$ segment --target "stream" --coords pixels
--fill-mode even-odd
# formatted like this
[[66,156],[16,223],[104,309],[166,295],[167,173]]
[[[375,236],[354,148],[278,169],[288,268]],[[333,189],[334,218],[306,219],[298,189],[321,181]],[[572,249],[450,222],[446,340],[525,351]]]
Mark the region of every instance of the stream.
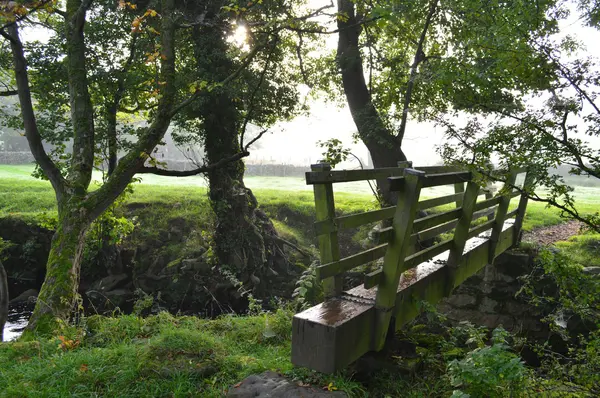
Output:
[[7,322],[4,328],[4,341],[10,341],[14,340],[19,337],[26,326],[29,318],[31,315],[33,308],[32,304],[24,303],[26,304],[21,303],[19,304],[11,305],[9,308],[9,312]]

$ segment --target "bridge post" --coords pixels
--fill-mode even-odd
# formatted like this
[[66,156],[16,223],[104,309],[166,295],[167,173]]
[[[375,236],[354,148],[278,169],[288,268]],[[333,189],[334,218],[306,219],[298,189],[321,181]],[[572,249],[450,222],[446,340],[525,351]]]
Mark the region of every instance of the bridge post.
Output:
[[[333,191],[333,185],[330,181],[329,183],[320,183],[314,184],[314,194],[316,218],[316,222],[327,220],[333,221],[335,217],[335,205]],[[321,264],[325,264],[340,260],[340,255],[337,231],[333,231],[319,236],[318,241]],[[341,293],[343,284],[342,275],[336,275],[322,280],[325,299],[335,297]],[[311,171],[331,171],[331,165],[322,161],[321,163],[311,165]]]
[[454,189],[455,193],[463,193],[463,195],[456,199],[456,208],[458,208],[462,206],[464,197],[465,187],[463,182],[459,183],[455,183],[454,185]]
[[534,178],[534,174],[528,170],[527,170],[524,182],[522,188],[522,192],[519,203],[514,225],[515,232],[514,233],[514,239],[513,244],[518,244],[520,240],[520,235],[525,214],[528,201],[528,189],[533,188]]
[[389,327],[395,303],[400,276],[405,271],[404,264],[406,255],[411,245],[410,238],[418,207],[420,193],[426,172],[408,168],[404,170],[404,181],[398,193],[398,199],[396,211],[393,221],[393,227],[394,233],[393,238],[390,242],[384,258],[381,281],[378,287],[375,303],[376,312],[375,329],[373,339],[373,349],[378,351],[383,348]]
[[467,183],[466,189],[462,203],[462,210],[454,234],[452,248],[451,247],[447,263],[450,270],[460,264],[467,239],[475,208],[475,206],[479,192],[479,185],[472,180]]
[[511,197],[517,174],[516,170],[512,169],[509,173],[503,189],[504,193],[500,199],[496,213],[495,221],[491,231],[490,242],[489,262],[491,265],[498,254],[497,247],[500,235],[502,231],[510,203]]

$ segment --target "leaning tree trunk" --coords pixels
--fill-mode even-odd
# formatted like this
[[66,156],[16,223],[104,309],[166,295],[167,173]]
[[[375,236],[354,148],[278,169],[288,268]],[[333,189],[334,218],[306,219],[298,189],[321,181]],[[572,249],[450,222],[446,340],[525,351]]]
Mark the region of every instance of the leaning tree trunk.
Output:
[[5,270],[1,261],[0,262],[0,344],[3,340],[4,327],[6,323],[8,315],[9,294],[8,289],[7,275]]
[[51,333],[59,327],[64,320],[68,320],[75,307],[77,299],[77,291],[79,284],[81,263],[85,241],[85,234],[91,223],[81,210],[81,205],[75,206],[62,209],[59,216],[59,225],[52,239],[46,270],[46,276],[38,297],[35,308],[28,325],[27,330],[43,334]]
[[[337,61],[341,72],[343,87],[351,113],[361,139],[369,151],[375,168],[386,167],[396,167],[399,161],[407,160],[401,148],[401,143],[387,127],[372,102],[370,93],[364,77],[363,62],[359,46],[359,39],[362,28],[356,17],[354,2],[350,0],[338,0],[338,11],[349,18],[338,18],[339,37],[337,53]],[[386,204],[392,204],[396,202],[395,195],[389,191],[387,180],[377,180],[378,188]]]

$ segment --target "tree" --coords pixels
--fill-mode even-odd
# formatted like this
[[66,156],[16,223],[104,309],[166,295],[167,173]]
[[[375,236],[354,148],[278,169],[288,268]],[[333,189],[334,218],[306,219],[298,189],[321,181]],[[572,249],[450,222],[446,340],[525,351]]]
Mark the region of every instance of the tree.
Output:
[[[337,63],[342,80],[342,87],[358,131],[358,136],[369,149],[375,167],[395,167],[398,161],[407,159],[418,161],[417,156],[403,153],[402,146],[409,118],[434,119],[439,115],[451,111],[486,112],[490,109],[508,109],[520,106],[520,99],[511,94],[513,90],[539,89],[546,88],[552,72],[531,46],[530,38],[544,37],[556,30],[558,13],[550,13],[555,1],[527,2],[486,2],[458,0],[444,1],[437,0],[406,2],[377,1],[373,2],[338,0],[337,30],[338,34]],[[379,181],[379,188],[387,202],[394,202],[383,181]]]
[[3,265],[0,260],[0,344],[3,340],[4,327],[6,323],[8,316],[9,295],[8,288],[7,275]]
[[[556,77],[547,91],[529,99],[525,107],[511,110],[498,110],[492,114],[493,120],[484,121],[473,118],[464,126],[460,127],[448,120],[443,120],[449,140],[441,149],[441,153],[448,162],[458,162],[482,170],[491,179],[503,181],[512,168],[527,167],[531,178],[531,185],[525,192],[531,200],[545,203],[559,209],[564,217],[582,222],[590,229],[600,233],[600,214],[582,214],[578,209],[574,195],[574,188],[567,183],[564,177],[556,172],[563,165],[570,166],[570,174],[600,180],[600,146],[592,141],[600,136],[600,105],[597,101],[600,90],[600,72],[598,61],[590,57],[582,56],[579,45],[570,38],[560,41],[550,41],[537,44],[536,49],[540,57],[553,67]],[[487,166],[494,160],[504,173],[493,174]],[[535,190],[545,186],[547,193]],[[564,61],[565,57],[575,61]]]
[[[299,20],[307,16],[296,17],[288,4],[273,2],[269,5],[239,14],[237,26],[253,26],[259,28],[247,31],[249,41],[264,43],[265,50],[254,58],[253,70],[247,69],[241,72],[241,78],[225,87],[218,87],[187,108],[176,121],[182,130],[192,133],[192,138],[204,144],[206,166],[184,172],[167,170],[163,167],[147,168],[141,171],[168,176],[183,177],[203,173],[208,177],[210,204],[216,216],[214,239],[216,259],[220,270],[227,270],[238,278],[248,290],[267,292],[265,282],[274,275],[287,271],[287,262],[282,253],[281,242],[271,221],[258,207],[258,203],[251,190],[243,182],[244,168],[242,158],[248,154],[250,146],[264,134],[272,124],[279,120],[292,118],[302,106],[297,88],[301,72],[292,62],[296,54],[296,42],[289,32],[275,28],[276,34],[272,34],[274,26],[265,31],[262,26],[266,20],[276,21],[275,16],[284,15],[286,19]],[[227,15],[220,10],[229,3],[215,0],[204,6],[205,18],[211,21],[211,25],[194,27],[186,39],[190,45],[189,57],[184,60],[185,75],[217,81],[225,78],[241,67],[233,54],[240,50],[227,41],[237,27],[227,23]],[[250,125],[261,129],[254,137],[248,130]],[[223,26],[219,30],[213,26]]]
[[[3,18],[0,33],[10,45],[22,123],[32,153],[42,174],[50,181],[55,191],[58,205],[58,227],[53,239],[44,282],[28,328],[37,332],[49,332],[68,319],[75,304],[85,235],[90,226],[116,199],[138,172],[161,172],[152,154],[173,120],[196,103],[201,103],[195,116],[208,128],[205,140],[223,138],[225,147],[217,145],[209,160],[216,162],[205,166],[196,172],[213,172],[222,167],[229,169],[233,176],[229,180],[236,189],[243,187],[241,158],[248,155],[249,143],[240,148],[239,125],[216,126],[235,113],[236,120],[241,109],[228,105],[238,99],[225,89],[248,71],[254,76],[253,62],[262,62],[273,53],[273,41],[286,26],[300,24],[315,14],[296,17],[284,1],[266,5],[261,2],[243,6],[216,1],[197,5],[166,0],[113,1],[109,0],[68,0],[65,9],[60,9],[59,2],[48,0],[22,3],[8,2],[0,3]],[[250,47],[240,51],[225,47],[223,42],[233,22],[252,12],[266,17],[252,25],[255,30]],[[18,29],[27,24],[43,25],[51,36],[47,43],[22,43]],[[97,190],[89,189],[93,170],[106,162],[109,169]],[[262,106],[270,101],[270,112],[259,112],[264,121],[276,119],[275,106],[278,100],[263,94]],[[203,47],[193,40],[198,33],[212,35],[214,43],[205,42]],[[209,49],[216,57],[204,66],[196,64]],[[146,119],[142,126],[123,122],[124,116]],[[43,140],[57,144],[57,151],[47,154],[42,144]],[[65,152],[65,142],[72,142],[72,152]],[[117,150],[125,150],[126,154],[117,162]],[[253,119],[247,117],[242,129]],[[202,72],[188,73],[196,68]],[[252,112],[242,109],[245,116]],[[220,137],[224,131],[229,137]]]

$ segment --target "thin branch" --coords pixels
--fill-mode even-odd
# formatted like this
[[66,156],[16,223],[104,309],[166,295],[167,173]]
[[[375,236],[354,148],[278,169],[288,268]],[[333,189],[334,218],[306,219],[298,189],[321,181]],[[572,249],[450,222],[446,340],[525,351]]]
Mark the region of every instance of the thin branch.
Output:
[[426,59],[423,47],[425,42],[430,25],[437,9],[438,0],[433,0],[426,18],[418,43],[406,88],[402,113],[401,122],[398,133],[395,138],[401,143],[405,134],[409,110],[419,65]]
[[249,107],[244,120],[241,131],[240,146],[241,151],[244,152],[244,147],[243,143],[246,130],[252,114],[254,110],[255,101],[257,94],[263,83],[271,61],[271,58],[276,48],[277,40],[273,44],[265,62],[264,68],[261,72],[258,83],[254,89],[251,95],[250,100]]
[[0,97],[4,97],[18,95],[18,91],[16,90],[9,90],[5,91],[1,91],[0,93]]
[[56,193],[58,203],[61,204],[65,193],[65,182],[58,168],[45,151],[39,131],[32,101],[29,80],[27,70],[27,62],[24,53],[24,49],[20,39],[17,24],[13,24],[7,27],[8,33],[0,30],[2,36],[7,35],[10,39],[13,60],[15,79],[18,93],[25,133],[32,154],[38,164],[50,181]]
[[213,170],[224,166],[228,164],[239,160],[250,155],[250,152],[244,151],[220,160],[218,162],[191,170],[182,171],[161,169],[157,167],[144,167],[138,170],[137,174],[153,174],[162,176],[181,177],[192,176],[204,173],[207,173]]

